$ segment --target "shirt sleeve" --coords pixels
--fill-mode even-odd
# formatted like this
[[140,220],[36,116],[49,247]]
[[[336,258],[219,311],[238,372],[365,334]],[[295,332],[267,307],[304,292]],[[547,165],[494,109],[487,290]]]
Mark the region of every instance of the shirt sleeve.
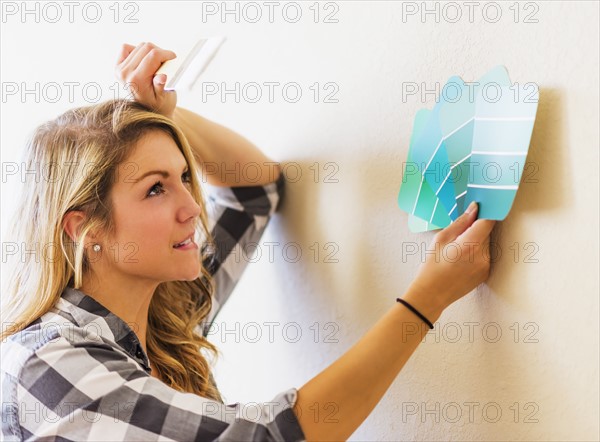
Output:
[[179,392],[147,374],[134,360],[110,345],[100,342],[82,341],[80,336],[74,342],[57,332],[51,332],[51,341],[34,351],[21,366],[18,374],[3,373],[3,435],[9,440],[74,440],[215,441],[302,441],[306,439],[292,409],[297,399],[297,390],[293,388],[276,395],[271,402],[244,404],[236,403],[228,405],[193,394]]
[[206,336],[216,316],[227,301],[242,275],[266,228],[269,221],[278,208],[284,194],[285,177],[282,172],[277,180],[266,185],[235,187],[220,187],[203,184],[207,197],[207,209],[209,221],[209,226],[215,245],[215,249],[211,259],[205,259],[203,264],[212,276],[215,284],[215,293],[211,311],[207,317],[202,323],[203,333]]

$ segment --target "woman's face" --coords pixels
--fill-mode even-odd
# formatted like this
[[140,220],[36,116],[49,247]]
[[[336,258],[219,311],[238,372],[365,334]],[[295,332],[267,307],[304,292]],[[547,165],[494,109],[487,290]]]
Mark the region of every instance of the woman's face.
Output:
[[[130,156],[118,169],[118,174],[112,190],[113,216],[115,223],[115,233],[110,244],[105,244],[102,253],[107,253],[116,270],[129,276],[160,282],[176,280],[193,280],[199,276],[201,268],[200,255],[195,236],[194,225],[202,209],[195,201],[190,192],[191,187],[186,160],[174,141],[168,134],[154,129],[143,136]],[[177,248],[173,246],[191,236],[192,242],[183,247]]]

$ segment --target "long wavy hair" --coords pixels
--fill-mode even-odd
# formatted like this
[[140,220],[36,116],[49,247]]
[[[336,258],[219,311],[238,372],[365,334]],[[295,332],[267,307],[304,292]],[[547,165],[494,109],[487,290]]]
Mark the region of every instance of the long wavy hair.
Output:
[[[0,341],[18,332],[53,308],[66,287],[81,288],[83,276],[90,270],[90,262],[84,247],[84,239],[89,232],[96,229],[109,235],[115,232],[110,193],[120,165],[128,158],[140,138],[149,131],[160,130],[170,135],[179,147],[191,172],[191,194],[202,209],[195,226],[203,237],[201,274],[195,281],[170,281],[159,284],[150,302],[146,338],[148,353],[162,381],[178,391],[193,393],[222,402],[221,394],[211,380],[210,365],[201,352],[206,350],[216,359],[219,355],[218,349],[198,332],[202,322],[211,310],[214,291],[213,281],[204,264],[213,257],[214,243],[208,227],[206,208],[198,178],[198,166],[192,150],[183,133],[172,120],[137,102],[127,99],[114,99],[91,106],[74,108],[39,126],[28,141],[25,164],[28,171],[43,169],[43,179],[28,179],[24,184],[19,206],[14,215],[8,237],[17,244],[26,245],[28,253],[21,254],[11,263],[6,290],[2,297]],[[77,242],[73,241],[62,227],[63,216],[73,210],[81,210],[87,215]]]

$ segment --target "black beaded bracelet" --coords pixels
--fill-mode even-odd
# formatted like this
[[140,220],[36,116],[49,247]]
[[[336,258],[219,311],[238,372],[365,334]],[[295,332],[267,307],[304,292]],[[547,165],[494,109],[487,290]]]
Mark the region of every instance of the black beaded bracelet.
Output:
[[428,325],[430,329],[434,328],[433,324],[423,315],[416,309],[406,301],[400,298],[396,298],[396,301],[401,303],[404,305],[414,313]]

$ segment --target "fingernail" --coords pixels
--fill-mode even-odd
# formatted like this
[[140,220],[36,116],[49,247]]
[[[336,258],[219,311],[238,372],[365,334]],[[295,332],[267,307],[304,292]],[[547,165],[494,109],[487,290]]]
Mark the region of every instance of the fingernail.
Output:
[[476,202],[474,201],[472,201],[469,205],[465,213],[469,214],[470,213],[474,210],[475,210],[476,206]]

